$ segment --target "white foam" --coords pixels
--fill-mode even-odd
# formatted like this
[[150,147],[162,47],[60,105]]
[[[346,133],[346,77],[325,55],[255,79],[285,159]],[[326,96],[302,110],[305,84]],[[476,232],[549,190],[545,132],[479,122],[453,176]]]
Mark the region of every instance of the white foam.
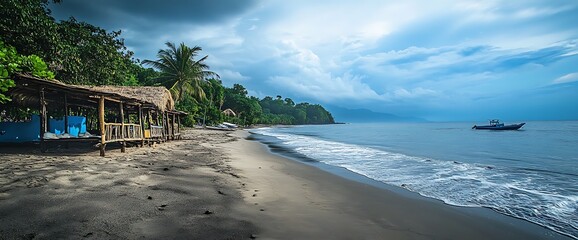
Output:
[[305,156],[330,165],[347,168],[351,171],[373,179],[397,186],[401,186],[425,196],[439,199],[449,204],[461,206],[477,206],[490,207],[504,213],[529,220],[559,230],[564,225],[578,229],[578,196],[574,195],[567,196],[561,193],[564,189],[558,189],[554,186],[535,183],[539,179],[544,178],[538,174],[533,175],[524,173],[509,172],[505,170],[472,164],[411,156],[370,147],[325,140],[313,137],[278,132],[274,129],[256,129],[255,133],[271,136],[280,140],[282,144]]

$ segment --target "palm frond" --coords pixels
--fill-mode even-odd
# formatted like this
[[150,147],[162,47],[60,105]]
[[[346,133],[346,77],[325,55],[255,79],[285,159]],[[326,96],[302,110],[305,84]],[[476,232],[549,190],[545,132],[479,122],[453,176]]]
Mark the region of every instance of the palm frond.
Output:
[[199,100],[206,99],[206,95],[202,88],[202,84],[208,77],[215,77],[220,78],[219,75],[209,70],[209,66],[203,62],[208,58],[208,55],[196,60],[194,59],[202,49],[200,46],[189,47],[182,42],[177,46],[171,42],[166,42],[167,49],[162,49],[157,52],[157,60],[144,60],[143,63],[159,70],[161,74],[155,81],[168,87],[175,101],[179,101],[185,95],[190,95]]

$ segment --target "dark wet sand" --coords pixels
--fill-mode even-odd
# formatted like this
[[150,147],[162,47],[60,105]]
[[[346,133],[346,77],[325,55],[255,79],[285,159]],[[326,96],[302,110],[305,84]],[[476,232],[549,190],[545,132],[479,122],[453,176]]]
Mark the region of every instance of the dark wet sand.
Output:
[[52,148],[48,154],[40,154],[37,148],[12,148],[0,147],[0,239],[270,239],[568,239],[542,227],[495,213],[488,209],[451,207],[440,202],[390,188],[349,180],[308,165],[272,154],[262,144],[244,139],[248,134],[244,131],[226,132],[193,129],[185,132],[185,140],[160,144],[155,147],[129,148],[125,154],[118,149],[108,151],[105,158],[99,157],[96,150],[80,152],[62,148]]
[[[226,145],[232,156],[231,166],[241,170],[240,175],[246,179],[248,189],[244,195],[246,200],[253,205],[253,212],[262,210],[259,217],[254,218],[254,223],[262,229],[261,236],[268,239],[570,239],[564,236],[534,224],[522,220],[504,216],[488,209],[456,207],[447,205],[442,202],[417,195],[402,189],[390,190],[395,187],[380,187],[377,183],[368,184],[357,181],[352,181],[309,165],[272,154],[266,147],[258,143],[243,139]],[[246,132],[237,134],[246,137]]]

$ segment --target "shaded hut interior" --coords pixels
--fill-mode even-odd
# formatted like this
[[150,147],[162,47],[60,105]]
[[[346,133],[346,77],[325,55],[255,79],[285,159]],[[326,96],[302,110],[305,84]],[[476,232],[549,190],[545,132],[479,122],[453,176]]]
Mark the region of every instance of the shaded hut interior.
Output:
[[0,143],[21,142],[40,142],[41,150],[45,151],[49,142],[77,141],[94,141],[100,143],[101,156],[104,156],[106,144],[115,143],[120,143],[123,153],[127,142],[138,142],[142,147],[145,143],[160,142],[170,140],[179,139],[181,130],[180,117],[186,113],[174,110],[174,102],[169,91],[164,87],[136,86],[90,86],[70,85],[54,80],[41,79],[28,75],[19,74],[15,76],[16,86],[8,90],[7,95],[13,100],[0,106]]

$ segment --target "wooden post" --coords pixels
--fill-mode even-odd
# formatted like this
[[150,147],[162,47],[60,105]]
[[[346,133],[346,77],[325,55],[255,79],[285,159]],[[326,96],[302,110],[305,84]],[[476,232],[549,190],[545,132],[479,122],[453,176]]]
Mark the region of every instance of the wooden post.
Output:
[[46,143],[44,140],[44,133],[46,133],[47,129],[47,113],[46,109],[45,94],[44,89],[45,88],[41,87],[39,92],[40,96],[40,142],[41,152],[46,152]]
[[167,112],[165,113],[166,117],[167,133],[167,140],[168,142],[171,138],[171,131],[170,120],[170,116],[169,112]]
[[122,101],[120,102],[119,102],[121,127],[120,134],[122,139],[121,146],[121,152],[123,152],[123,154],[126,150],[125,132],[125,127],[124,123],[125,121],[124,116],[124,112],[123,105]]
[[[149,138],[151,139],[153,138],[152,135],[153,134],[152,131],[153,131],[152,128],[152,117],[150,109],[148,109],[147,112],[147,120],[149,127],[151,136],[150,134]],[[147,139],[147,143],[149,144],[149,148],[150,146],[151,141]]]
[[100,156],[105,156],[105,149],[106,143],[105,145],[106,140],[105,121],[105,100],[104,96],[101,96],[99,102],[99,108],[98,112],[99,116],[99,122],[101,138],[100,149]]
[[172,136],[172,140],[175,140],[175,134],[176,132],[174,128],[175,122],[175,113],[172,113],[171,124]]
[[181,114],[177,115],[177,125],[179,134],[178,138],[179,140],[182,138],[181,134],[182,136],[181,129],[181,123],[180,119],[181,115],[179,115]]
[[[68,117],[69,113],[67,97],[67,93],[64,93],[64,133],[69,133],[68,121]],[[65,148],[68,149],[69,147],[69,142],[65,142]]]
[[[161,115],[161,124],[160,124],[162,127],[162,141],[165,141],[166,139],[166,124],[164,111]],[[157,109],[157,116],[159,115],[159,111]]]
[[139,117],[139,124],[141,128],[141,143],[140,147],[143,147],[144,145],[144,138],[145,126],[143,122],[142,105],[140,104],[138,105]]
[[64,129],[65,127],[64,131],[65,133],[69,133],[68,124],[68,117],[69,113],[68,108],[67,94],[65,92],[64,94]]
[[166,123],[167,127],[166,132],[167,130],[167,141],[171,140],[171,127],[170,123],[171,123],[170,117],[170,113],[168,112],[165,113],[166,119]]

